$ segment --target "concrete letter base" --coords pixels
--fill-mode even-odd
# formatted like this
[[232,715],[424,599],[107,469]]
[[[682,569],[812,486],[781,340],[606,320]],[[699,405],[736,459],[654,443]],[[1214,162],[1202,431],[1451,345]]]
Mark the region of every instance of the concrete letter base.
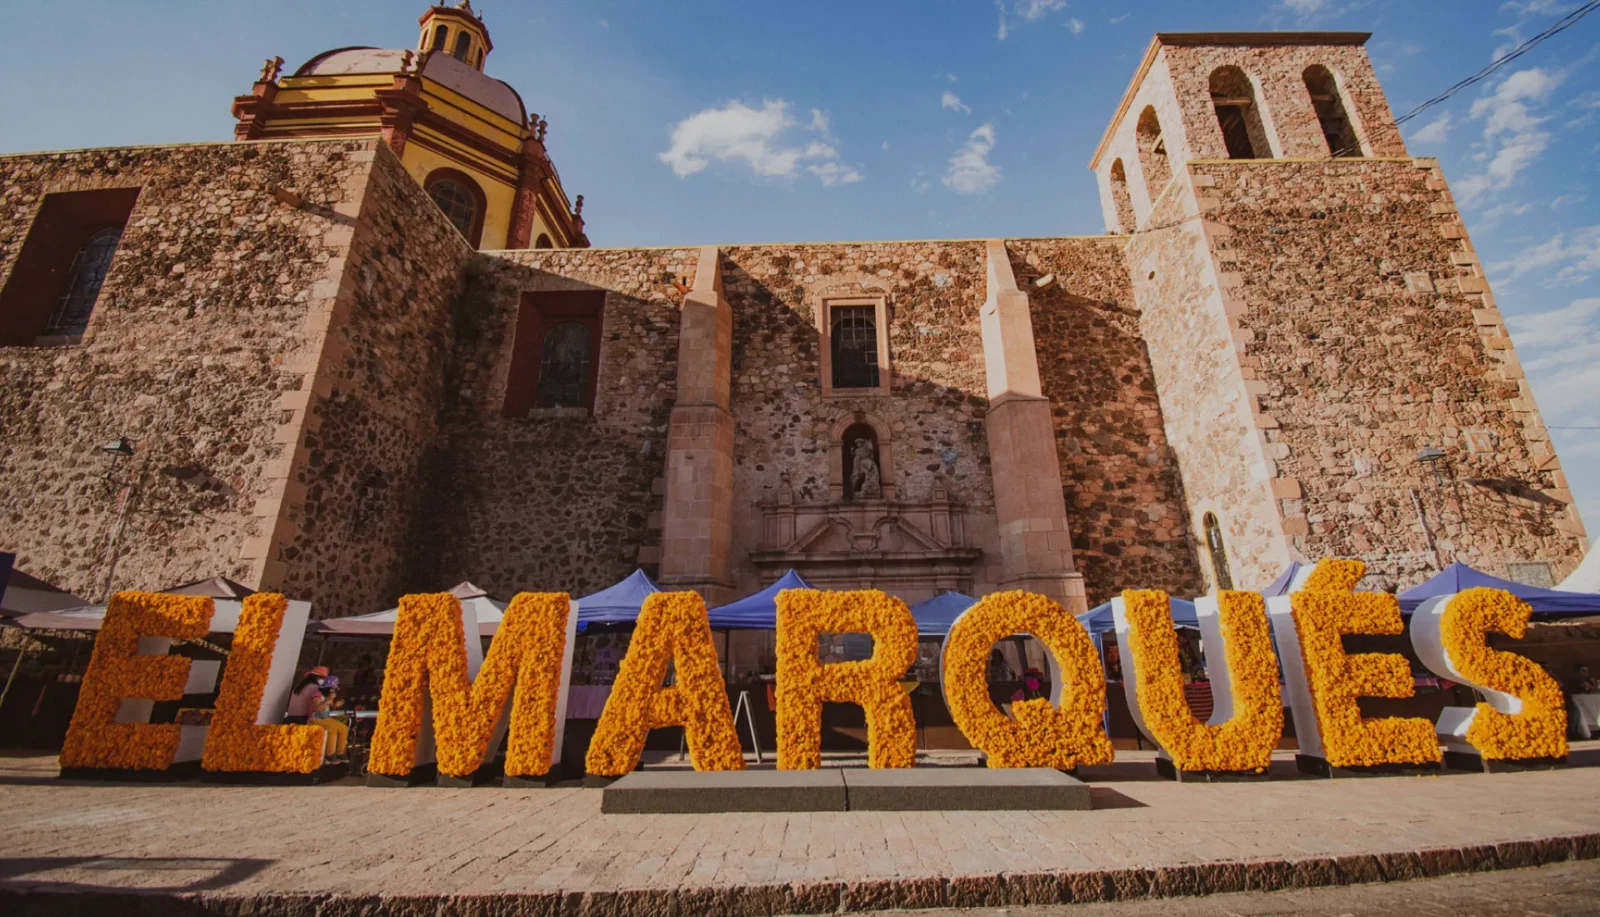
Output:
[[1564,768],[1570,766],[1567,758],[1491,759],[1473,753],[1446,750],[1443,754],[1444,765],[1447,769],[1460,770],[1479,773],[1516,773]]
[[843,771],[850,811],[910,811],[1087,810],[1091,809],[1090,787],[1076,778],[1049,768],[1010,768],[1006,769],[941,767],[903,769],[851,769]]
[[1268,773],[1264,770],[1260,772],[1248,771],[1237,771],[1179,770],[1171,760],[1163,757],[1157,757],[1155,761],[1156,773],[1162,778],[1179,782],[1203,782],[1207,783],[1228,782],[1250,782],[1268,779]]
[[602,791],[602,812],[606,814],[839,811],[847,810],[845,786],[839,769],[800,771],[759,770],[698,772],[686,770],[635,771],[616,780]]
[[828,811],[1082,810],[1091,809],[1090,786],[1071,776],[1046,768],[1008,769],[938,767],[906,769],[828,769],[805,771],[754,770],[715,772],[669,771],[636,771],[617,780],[603,791],[602,812],[609,814]]
[[1302,773],[1323,778],[1331,778],[1432,775],[1440,773],[1442,767],[1438,764],[1390,764],[1355,767],[1341,767],[1332,765],[1324,758],[1307,755],[1296,755],[1297,770]]

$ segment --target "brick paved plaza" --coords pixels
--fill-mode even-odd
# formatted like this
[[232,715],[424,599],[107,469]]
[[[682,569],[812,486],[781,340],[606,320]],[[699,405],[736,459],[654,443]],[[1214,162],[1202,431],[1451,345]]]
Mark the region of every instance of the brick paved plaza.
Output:
[[[309,913],[335,896],[363,905],[382,895],[392,912],[433,912],[440,896],[466,906],[478,896],[508,894],[494,913],[780,913],[897,906],[1000,905],[1373,881],[1600,856],[1600,770],[1588,766],[1528,774],[1381,778],[1328,781],[1294,779],[1289,761],[1278,762],[1272,782],[1181,786],[1152,779],[1148,754],[1123,752],[1115,765],[1084,770],[1095,789],[1095,811],[1076,813],[824,813],[756,815],[601,815],[599,790],[571,787],[531,790],[376,789],[353,784],[305,788],[71,783],[56,779],[53,757],[0,757],[0,893],[140,891],[201,897],[209,911],[239,912],[252,896],[278,898],[276,913]],[[59,913],[60,898],[29,895],[23,911]],[[1600,746],[1586,742],[1572,753],[1576,764],[1600,765]]]

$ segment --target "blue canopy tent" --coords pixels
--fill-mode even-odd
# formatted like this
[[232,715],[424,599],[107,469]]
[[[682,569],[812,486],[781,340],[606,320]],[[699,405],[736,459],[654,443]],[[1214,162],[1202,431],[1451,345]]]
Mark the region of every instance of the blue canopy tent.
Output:
[[[1084,625],[1092,637],[1098,638],[1102,634],[1113,631],[1115,626],[1111,603],[1107,602],[1077,616],[1077,620]],[[1198,620],[1194,603],[1173,597],[1170,602],[1173,622],[1176,627],[1198,629]]]
[[708,614],[710,627],[714,629],[743,629],[766,630],[776,629],[776,600],[779,593],[786,589],[811,589],[816,588],[791,569],[772,585],[754,594],[710,610]]
[[919,635],[943,637],[947,635],[955,620],[979,600],[953,590],[911,606],[910,610],[916,622]]
[[650,595],[661,591],[656,583],[641,570],[637,570],[620,582],[578,600],[578,623],[581,629],[590,624],[631,623],[637,619],[643,603]]
[[1499,578],[1479,571],[1456,561],[1434,577],[1399,594],[1402,611],[1408,614],[1415,611],[1426,599],[1479,587],[1506,590],[1527,602],[1536,614],[1555,616],[1582,616],[1600,614],[1600,594],[1588,594],[1535,587]]

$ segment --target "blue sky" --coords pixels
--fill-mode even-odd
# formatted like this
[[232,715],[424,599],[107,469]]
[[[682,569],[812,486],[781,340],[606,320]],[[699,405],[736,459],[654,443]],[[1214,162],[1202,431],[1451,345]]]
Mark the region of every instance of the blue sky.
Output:
[[[1372,31],[1368,47],[1396,114],[1409,110],[1550,23],[1582,0],[1249,0],[1227,4],[1069,0],[817,0],[783,3],[742,0],[491,0],[484,11],[496,45],[486,70],[511,83],[550,124],[550,145],[569,193],[584,194],[592,241],[605,246],[1097,234],[1104,230],[1088,160],[1153,31],[1307,28]],[[1597,12],[1481,84],[1405,126],[1412,153],[1439,156],[1457,195],[1592,533],[1600,535],[1600,141],[1600,22]],[[228,139],[230,99],[248,90],[265,56],[282,55],[291,69],[320,51],[346,45],[411,47],[423,0],[280,0],[274,3],[56,0],[10,10],[12,42],[0,60],[0,151]]]

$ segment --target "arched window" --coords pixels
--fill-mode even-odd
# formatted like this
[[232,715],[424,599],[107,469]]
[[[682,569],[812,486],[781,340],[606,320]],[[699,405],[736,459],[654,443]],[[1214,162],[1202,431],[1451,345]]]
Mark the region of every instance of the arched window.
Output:
[[1212,564],[1217,590],[1233,590],[1233,585],[1226,555],[1225,543],[1220,525],[1215,514],[1208,512],[1203,516],[1203,525],[1205,541]]
[[1210,78],[1210,95],[1229,159],[1247,159],[1272,158],[1270,139],[1265,128],[1252,82],[1241,68],[1233,66],[1224,66],[1214,71]]
[[1110,183],[1118,229],[1121,233],[1132,233],[1137,227],[1136,220],[1122,160],[1118,158],[1112,163],[1110,174]]
[[428,194],[449,220],[475,248],[480,244],[486,201],[480,188],[469,176],[452,169],[442,169],[431,174],[425,184]]
[[1336,79],[1325,66],[1313,65],[1304,71],[1303,78],[1315,110],[1331,156],[1337,158],[1362,156],[1361,146],[1343,101]]
[[567,321],[553,325],[546,334],[542,346],[539,381],[535,404],[539,408],[577,407],[584,405],[591,357],[591,335],[587,326],[581,322]]
[[842,468],[845,500],[875,500],[883,498],[882,463],[877,433],[871,425],[866,423],[855,423],[847,428],[842,437]]
[[67,281],[55,305],[44,333],[49,336],[82,334],[86,328],[102,286],[111,265],[123,230],[119,226],[97,230],[86,239],[75,255],[70,268]]
[[471,46],[471,37],[468,32],[463,31],[458,34],[453,55],[457,59],[465,63]]
[[548,234],[541,233],[536,240],[534,248],[539,249],[552,249],[554,246],[552,241]]
[[440,51],[445,49],[447,43],[448,31],[446,25],[439,25],[435,30],[431,47],[432,51]]
[[841,306],[830,309],[830,320],[832,386],[836,389],[876,388],[879,384],[878,335],[876,324],[875,308],[871,306]]
[[1172,177],[1172,173],[1160,124],[1153,106],[1147,106],[1141,114],[1136,126],[1136,139],[1141,170],[1145,179],[1148,198],[1153,205]]

